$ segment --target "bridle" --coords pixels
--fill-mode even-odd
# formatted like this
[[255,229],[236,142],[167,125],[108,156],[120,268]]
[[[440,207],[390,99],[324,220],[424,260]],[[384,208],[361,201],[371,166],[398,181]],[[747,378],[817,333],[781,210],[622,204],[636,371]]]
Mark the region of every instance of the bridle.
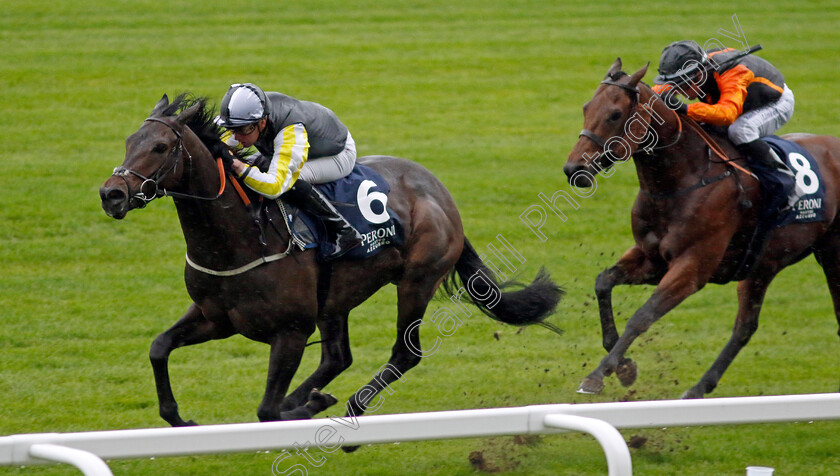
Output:
[[[682,195],[732,176],[739,181],[732,168],[758,180],[752,172],[733,162],[706,132],[693,121],[686,121],[698,134],[708,147],[710,163],[712,153],[719,157],[723,163],[727,166],[727,170],[718,176],[707,178],[703,177],[694,185],[668,193],[654,193],[641,189],[642,193],[653,198],[670,198]],[[634,104],[633,112],[631,111],[630,118],[635,117],[638,106],[646,110],[648,114],[646,132],[650,129],[652,118],[654,113],[646,103],[639,106],[640,92],[638,86],[631,86],[627,84],[618,82],[611,78],[603,80],[601,84],[619,87],[631,93]],[[679,127],[676,136],[669,144],[644,148],[645,153],[650,155],[653,151],[666,149],[677,144],[683,135],[683,122],[678,113],[671,108],[667,107],[675,116]],[[588,129],[583,129],[578,137],[586,137],[601,147],[602,151],[593,161],[597,160],[611,152],[606,149],[607,141]],[[738,186],[743,193],[743,186],[738,182]],[[654,95],[655,99],[662,101],[658,96]]]
[[[181,132],[174,126],[161,118],[149,117],[143,122],[156,122],[166,125],[176,134],[177,142],[166,160],[149,178],[129,168],[120,166],[114,169],[113,176],[118,176],[124,180],[129,191],[128,176],[133,175],[143,180],[139,190],[131,199],[137,199],[140,203],[137,208],[143,208],[151,201],[158,197],[167,196],[211,201],[219,198],[224,193],[226,186],[226,175],[221,157],[216,159],[219,173],[220,185],[218,193],[214,196],[206,197],[169,191],[159,185],[177,166],[181,158],[186,154],[187,163],[192,165],[192,157],[183,144],[183,138]],[[263,256],[240,267],[229,270],[216,270],[199,265],[186,254],[186,262],[191,268],[206,274],[222,277],[235,276],[246,272],[258,266],[285,258],[293,252],[293,245],[297,245],[302,250],[305,245],[298,240],[292,231],[287,217],[289,216],[281,202],[277,200],[289,238],[289,245],[285,251],[267,256]],[[246,207],[252,203],[245,192],[232,175],[230,182]],[[155,189],[147,193],[143,190],[149,183]],[[257,226],[262,228],[258,221]]]
[[[147,177],[140,173],[127,167],[119,166],[114,169],[112,175],[122,178],[125,182],[127,190],[131,190],[128,181],[128,175],[134,175],[143,181],[138,190],[129,200],[137,200],[139,203],[136,208],[143,208],[150,202],[157,198],[165,196],[203,200],[216,200],[223,194],[226,184],[224,170],[221,159],[217,159],[220,178],[220,189],[215,196],[206,197],[170,191],[161,187],[160,183],[171,173],[175,170],[181,158],[186,154],[187,162],[192,165],[192,157],[188,150],[184,147],[182,133],[174,126],[161,118],[149,117],[143,122],[156,122],[166,125],[176,135],[177,141],[167,159],[151,176]],[[153,190],[148,189],[153,186]]]
[[[630,92],[634,104],[633,109],[629,115],[630,120],[635,116],[638,109],[640,107],[648,113],[648,118],[646,127],[648,131],[651,126],[651,120],[654,113],[646,103],[639,106],[639,98],[640,92],[638,87],[623,83],[618,82],[612,79],[604,79],[601,84],[609,85],[618,87]],[[612,153],[612,149],[607,150],[607,141],[590,130],[585,128],[580,132],[579,137],[586,137],[601,148],[601,152],[592,161],[598,160],[608,154]],[[676,117],[679,128],[678,132],[672,141],[668,144],[650,147],[646,147],[642,150],[649,154],[656,150],[662,150],[676,145],[682,137],[682,122],[677,113],[673,109],[669,108]],[[660,100],[657,96],[657,100]]]

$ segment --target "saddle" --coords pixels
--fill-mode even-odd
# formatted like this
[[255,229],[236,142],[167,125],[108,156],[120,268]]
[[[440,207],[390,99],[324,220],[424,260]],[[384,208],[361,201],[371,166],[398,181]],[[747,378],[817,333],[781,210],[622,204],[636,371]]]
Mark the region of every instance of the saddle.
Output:
[[[759,182],[761,187],[763,209],[758,211],[757,216],[759,220],[742,259],[731,280],[740,281],[748,276],[764,249],[772,230],[789,225],[826,220],[826,215],[823,209],[825,194],[821,172],[817,163],[810,153],[798,144],[773,135],[762,138],[770,147],[774,159],[787,167],[770,167],[753,163],[747,166]],[[713,136],[718,140],[728,140],[724,128],[703,126],[708,135],[706,139],[713,148],[709,135]],[[733,161],[720,149],[727,161],[734,166]]]
[[[357,163],[350,175],[333,182],[315,185],[319,190],[362,236],[362,245],[347,252],[341,259],[364,259],[374,256],[384,248],[403,244],[405,234],[400,218],[387,206],[388,194],[391,188],[381,175],[369,167]],[[332,254],[334,245],[329,236],[325,227],[318,218],[280,199],[263,200],[251,207],[251,213],[262,232],[261,243],[265,244],[265,233],[276,233],[290,236],[289,250],[296,246],[300,250],[318,248],[318,256],[321,261]]]

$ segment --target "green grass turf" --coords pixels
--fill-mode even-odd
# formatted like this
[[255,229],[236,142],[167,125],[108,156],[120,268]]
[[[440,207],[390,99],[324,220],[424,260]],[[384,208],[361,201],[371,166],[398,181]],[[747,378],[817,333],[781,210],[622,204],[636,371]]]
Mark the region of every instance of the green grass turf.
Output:
[[[529,279],[544,264],[569,292],[552,321],[567,331],[561,339],[537,327],[521,333],[476,315],[395,386],[379,414],[555,403],[676,398],[700,377],[728,339],[736,309],[734,285],[708,287],[661,320],[630,349],[641,375],[629,391],[610,378],[602,396],[576,395],[577,384],[603,356],[593,289],[595,276],[630,246],[629,209],[637,188],[631,165],[622,166],[576,209],[566,208],[567,221],[549,215],[542,242],[517,218],[543,195],[569,189],[560,169],[582,126],[581,108],[617,55],[631,72],[651,60],[650,82],[662,47],[679,38],[703,41],[731,28],[735,13],[750,44],[762,43],[762,55],[781,68],[797,98],[796,117],[782,130],[838,134],[837,52],[840,47],[837,6],[832,2],[556,2],[523,0],[243,2],[5,0],[0,18],[0,141],[4,146],[0,191],[0,434],[81,431],[165,426],[159,417],[147,352],[154,336],[171,325],[189,305],[182,281],[184,245],[171,200],[160,200],[118,222],[106,217],[99,206],[98,188],[123,158],[125,137],[134,132],[162,94],[187,90],[218,100],[231,82],[249,81],[333,108],[351,129],[361,154],[391,154],[417,160],[438,175],[455,195],[470,240],[481,249],[502,233],[526,258],[520,277]],[[760,329],[711,396],[763,395],[830,392],[838,390],[837,325],[819,266],[811,258],[781,273],[768,293]],[[840,462],[836,422],[635,430],[623,435],[647,437],[647,444],[631,452],[637,475],[736,475],[755,464],[777,467],[777,474],[836,475]],[[308,466],[308,474],[475,474],[468,455],[482,451],[486,469],[521,474],[605,475],[605,459],[596,441],[585,435],[567,434],[526,439],[508,437],[368,446],[355,454],[329,453],[322,467]],[[268,348],[240,337],[175,351],[171,360],[172,381],[184,416],[205,424],[253,421],[264,385]],[[344,400],[387,360],[394,335],[395,292],[387,287],[350,316],[354,365],[326,389]],[[270,475],[279,452],[110,462],[115,474]],[[619,327],[650,294],[650,286],[615,290]],[[0,467],[0,475],[78,475],[71,466]],[[315,348],[305,355],[301,375],[313,370],[318,358]],[[303,459],[297,456],[273,468],[277,474]],[[436,335],[427,331],[422,338],[429,345]]]

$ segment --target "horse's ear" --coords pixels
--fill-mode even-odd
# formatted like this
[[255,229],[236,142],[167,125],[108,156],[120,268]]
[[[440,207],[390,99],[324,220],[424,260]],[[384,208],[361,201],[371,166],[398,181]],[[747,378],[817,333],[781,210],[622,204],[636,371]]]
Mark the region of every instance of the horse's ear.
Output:
[[155,106],[150,115],[150,116],[154,116],[158,115],[169,105],[169,101],[168,97],[165,93]]
[[645,75],[649,67],[650,63],[649,61],[646,65],[632,75],[628,84],[629,85],[635,87],[639,82]]
[[183,125],[192,117],[202,108],[203,104],[199,102],[180,113],[177,117],[177,122]]
[[612,75],[620,71],[621,71],[622,66],[622,62],[620,57],[618,57],[614,63],[612,65],[607,73],[604,79],[608,79],[612,77]]

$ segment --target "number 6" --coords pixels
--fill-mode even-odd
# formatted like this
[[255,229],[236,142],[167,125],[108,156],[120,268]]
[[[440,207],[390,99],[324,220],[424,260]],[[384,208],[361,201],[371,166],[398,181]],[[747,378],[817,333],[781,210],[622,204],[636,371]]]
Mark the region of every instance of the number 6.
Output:
[[[371,180],[364,180],[359,186],[357,193],[357,201],[359,209],[365,219],[374,224],[382,224],[390,219],[387,209],[387,195],[381,192],[370,192],[371,188],[376,186],[376,183]],[[381,202],[383,210],[379,213],[375,213],[370,206],[374,202]]]

